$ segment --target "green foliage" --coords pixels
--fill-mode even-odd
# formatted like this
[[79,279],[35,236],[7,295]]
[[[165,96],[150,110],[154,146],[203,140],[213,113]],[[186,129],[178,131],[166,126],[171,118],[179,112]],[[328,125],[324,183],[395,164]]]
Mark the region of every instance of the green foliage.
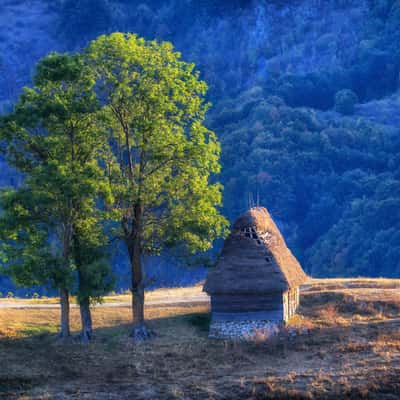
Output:
[[[329,114],[319,113],[309,109],[294,109],[275,98],[264,97],[260,91],[254,89],[243,94],[234,101],[228,100],[229,108],[220,103],[221,109],[231,109],[232,118],[229,122],[228,113],[224,117],[225,129],[221,131],[225,212],[233,219],[248,207],[249,194],[271,210],[294,252],[301,260],[306,270],[316,276],[378,276],[382,275],[397,276],[400,272],[398,261],[400,245],[398,231],[400,227],[399,203],[400,195],[399,189],[400,176],[398,152],[400,145],[397,135],[392,135],[390,130],[356,119],[343,120]],[[213,115],[215,124],[219,125],[220,110],[216,109]]]
[[194,69],[194,65],[181,61],[179,53],[174,52],[171,44],[146,41],[129,34],[116,33],[109,36],[101,36],[90,44],[86,55],[88,62],[95,72],[99,87],[106,102],[105,108],[111,128],[111,153],[106,162],[115,200],[114,207],[114,218],[122,223],[121,234],[126,238],[139,235],[142,250],[149,253],[159,253],[162,248],[184,244],[190,252],[207,250],[216,238],[224,232],[226,221],[219,213],[217,208],[222,202],[221,187],[218,183],[210,183],[210,177],[220,171],[219,159],[220,149],[215,134],[206,128],[203,123],[208,104],[203,101],[207,88],[205,83],[199,80],[199,74]]
[[[226,212],[232,219],[247,206],[250,191],[255,200],[259,192],[263,204],[270,206],[285,230],[293,247],[310,272],[361,274],[368,268],[366,256],[377,242],[390,255],[389,242],[396,247],[396,235],[382,234],[378,224],[369,235],[364,227],[366,207],[360,205],[368,202],[369,209],[381,215],[392,210],[384,199],[375,195],[380,180],[399,179],[396,132],[349,118],[347,122],[337,120],[338,116],[293,108],[306,106],[321,110],[336,110],[352,114],[354,96],[341,96],[349,90],[353,91],[361,103],[393,94],[398,89],[400,65],[400,4],[398,0],[368,0],[365,7],[358,2],[334,1],[308,10],[299,2],[272,1],[249,4],[245,1],[151,1],[134,2],[126,0],[80,1],[65,1],[60,2],[60,30],[72,48],[76,48],[90,37],[117,27],[124,31],[134,31],[145,37],[172,40],[188,59],[195,60],[210,86],[209,97],[215,105],[210,125],[222,139],[224,199]],[[158,253],[162,245],[173,246],[185,227],[178,216],[170,231],[163,222],[156,233],[152,228],[145,232],[147,251]],[[137,198],[129,195],[131,183],[125,185],[126,171],[119,171],[115,150],[120,124],[108,109],[107,117],[113,124],[113,154],[108,155],[115,183],[120,182],[115,197],[128,202]],[[391,274],[397,264],[382,256],[384,274]],[[134,63],[117,52],[113,61],[116,66]],[[334,242],[351,249],[342,265],[339,260],[340,247]],[[268,24],[263,16],[263,5],[272,3],[284,7],[284,12],[271,7],[266,12]],[[394,106],[384,121],[395,125],[397,119]],[[117,200],[114,219],[121,217],[124,209]],[[352,246],[347,246],[346,235],[352,238]],[[368,115],[375,117],[371,104]],[[7,103],[3,112],[11,111]],[[292,29],[285,29],[288,20]],[[329,21],[334,14],[335,25]],[[391,225],[398,226],[395,217]],[[352,233],[350,226],[358,226]],[[335,94],[339,97],[335,105]]]
[[[131,259],[144,253],[159,254],[164,247],[178,247],[191,253],[207,250],[215,239],[226,232],[227,221],[217,211],[222,202],[221,185],[210,181],[220,170],[219,160],[220,150],[215,134],[203,125],[208,104],[203,100],[207,87],[194,69],[194,65],[183,62],[169,43],[148,42],[133,35],[114,34],[100,37],[90,45],[84,56],[54,53],[43,59],[37,66],[33,87],[25,89],[13,112],[2,118],[0,129],[8,162],[25,175],[22,187],[3,191],[1,199],[4,212],[0,221],[2,227],[1,250],[4,271],[20,285],[50,284],[54,288],[64,288],[75,291],[79,301],[97,300],[113,287],[107,256],[107,239],[104,233],[104,222],[108,217],[117,222],[114,227],[116,237],[124,237]],[[104,211],[106,204],[112,205],[110,214]],[[102,96],[103,104],[98,101],[96,92]]]
[[[2,191],[1,204],[4,211],[0,219],[1,231],[1,247],[5,269],[20,285],[49,284],[55,288],[72,288],[76,273],[85,275],[87,269],[93,278],[96,270],[94,266],[98,262],[96,250],[100,245],[88,239],[92,234],[95,241],[102,237],[103,212],[97,207],[101,199],[110,201],[111,195],[106,177],[98,161],[104,151],[107,136],[99,121],[99,105],[93,88],[94,80],[90,72],[84,65],[80,56],[54,53],[41,60],[37,67],[33,87],[25,89],[13,112],[2,119],[0,129],[8,162],[24,174],[25,180],[21,188]],[[81,240],[85,251],[93,250],[91,258],[78,257],[74,244],[76,240]],[[100,285],[98,277],[92,293],[85,285],[84,292],[89,296],[99,297]],[[103,280],[107,274],[102,264],[98,274]],[[105,290],[110,286],[106,283]]]
[[[260,82],[272,93],[283,96],[289,106],[307,106],[325,110],[333,107],[335,93],[346,88],[353,90],[362,101],[385,96],[397,88],[400,65],[399,31],[400,11],[399,1],[393,0],[368,1],[367,8],[356,2],[332,2],[310,10],[312,17],[307,19],[303,2],[288,2],[280,0],[270,0],[266,2],[255,2],[240,0],[226,2],[209,0],[195,1],[159,0],[136,2],[117,0],[64,0],[58,10],[60,14],[60,30],[76,45],[100,33],[109,33],[110,28],[136,32],[145,37],[171,40],[204,70],[214,98],[234,94]],[[336,22],[330,30],[329,15],[335,15]],[[292,29],[282,29],[286,24],[291,24]],[[319,40],[315,41],[314,33],[318,33]],[[285,13],[280,12],[279,7],[285,7]],[[240,51],[236,50],[238,41],[241,45]],[[263,19],[263,15],[270,15],[270,19]],[[265,25],[272,25],[266,30]]]
[[24,324],[23,329],[21,329],[22,336],[23,335],[25,335],[30,337],[35,336],[44,336],[52,334],[55,334],[57,331],[57,326],[53,324],[48,323],[46,324]]
[[3,212],[0,221],[1,233],[1,244],[2,268],[3,272],[12,277],[16,283],[22,286],[30,286],[42,284],[49,284],[55,288],[71,286],[73,269],[63,262],[61,255],[53,252],[49,240],[52,230],[47,223],[47,207],[52,206],[46,195],[38,191],[33,191],[31,186],[18,189],[3,190],[0,200]]
[[75,229],[75,234],[73,238],[73,248],[74,260],[76,264],[79,282],[76,294],[79,302],[89,299],[94,302],[100,302],[103,295],[114,289],[115,280],[111,272],[109,249],[107,245],[108,240],[103,231],[102,221],[96,218],[89,219],[81,219]]
[[338,91],[335,96],[335,110],[340,113],[344,115],[353,115],[354,113],[354,109],[355,105],[358,101],[358,98],[356,94],[352,91],[347,89],[343,89],[345,90]]
[[397,277],[400,272],[399,258],[400,254],[400,235],[398,234],[400,226],[400,184],[397,171],[396,175],[388,174],[366,175],[361,182],[362,186],[368,188],[370,192],[369,196],[358,197],[352,200],[349,206],[345,209],[343,217],[326,234],[318,240],[309,252],[311,264],[314,270],[318,268],[318,274],[327,276],[338,275],[353,275],[362,273],[366,276],[386,276]]

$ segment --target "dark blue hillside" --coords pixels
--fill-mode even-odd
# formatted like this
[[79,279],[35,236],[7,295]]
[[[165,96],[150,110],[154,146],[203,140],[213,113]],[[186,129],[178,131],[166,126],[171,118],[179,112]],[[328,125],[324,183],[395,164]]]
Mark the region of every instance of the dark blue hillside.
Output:
[[[169,1],[86,0],[44,1],[4,0],[0,9],[0,114],[8,111],[24,86],[29,84],[32,70],[40,57],[53,50],[77,50],[99,34],[120,30],[134,32],[149,39],[172,41],[185,59],[195,62],[209,86],[212,105],[207,124],[218,133],[222,145],[222,172],[220,178],[224,186],[224,212],[232,221],[254,201],[268,207],[282,229],[289,245],[308,273],[318,276],[400,276],[400,127],[399,123],[400,29],[400,0],[301,0]],[[205,277],[205,270],[201,267],[187,268],[163,257],[149,263],[148,284],[161,286],[191,284]],[[118,291],[128,287],[127,266],[123,254],[114,255],[114,267],[119,276]],[[16,185],[21,180],[0,160],[0,186]],[[0,290],[3,294],[15,289],[6,278],[0,278]]]

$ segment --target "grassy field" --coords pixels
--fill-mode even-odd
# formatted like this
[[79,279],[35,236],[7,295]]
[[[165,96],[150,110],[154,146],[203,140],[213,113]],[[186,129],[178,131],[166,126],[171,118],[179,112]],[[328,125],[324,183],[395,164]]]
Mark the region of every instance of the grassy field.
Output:
[[[355,279],[351,280],[313,280],[303,288],[300,312],[290,321],[289,329],[278,338],[250,343],[240,343],[211,340],[207,338],[209,318],[207,306],[153,307],[147,309],[148,324],[157,333],[151,341],[135,346],[128,339],[130,312],[129,307],[97,308],[93,311],[97,338],[87,347],[75,340],[62,345],[56,338],[58,315],[57,309],[0,309],[0,399],[143,399],[147,400],[160,399],[341,399],[346,398],[397,399],[400,392],[400,309],[399,295],[400,281]],[[177,291],[171,290],[167,296],[180,296],[199,292],[199,288]],[[75,331],[79,330],[78,309],[72,309],[72,324]],[[165,298],[165,292],[151,295]]]
[[[202,285],[196,285],[198,286],[173,288],[163,288],[149,291],[145,293],[145,297],[146,301],[155,301],[168,298],[172,299],[177,298],[183,298],[186,296],[196,296],[202,294]],[[9,303],[18,304],[33,304],[31,305],[40,304],[59,304],[59,299],[55,297],[27,298],[29,299],[13,297],[11,298],[0,298],[0,305]],[[103,303],[115,303],[126,302],[130,303],[131,296],[128,290],[125,294],[112,294],[108,295],[103,298]],[[76,299],[71,295],[71,303],[75,303]]]

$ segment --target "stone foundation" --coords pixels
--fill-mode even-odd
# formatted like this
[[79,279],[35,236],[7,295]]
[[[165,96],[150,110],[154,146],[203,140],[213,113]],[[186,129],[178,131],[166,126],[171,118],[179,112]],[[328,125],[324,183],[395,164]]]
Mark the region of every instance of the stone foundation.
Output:
[[284,325],[283,323],[268,321],[217,321],[211,323],[209,335],[210,338],[225,339],[248,340],[266,340],[271,337],[277,335],[281,330]]

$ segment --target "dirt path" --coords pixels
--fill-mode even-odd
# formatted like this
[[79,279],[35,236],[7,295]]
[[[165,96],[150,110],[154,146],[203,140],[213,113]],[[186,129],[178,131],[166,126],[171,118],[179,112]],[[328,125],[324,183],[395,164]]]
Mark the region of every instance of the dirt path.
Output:
[[[160,298],[156,300],[150,300],[146,301],[146,307],[173,306],[189,306],[201,304],[205,304],[209,303],[209,297],[205,294],[198,294],[194,295],[177,297],[179,296]],[[56,309],[61,306],[58,304],[39,304],[19,302],[13,302],[1,303],[0,301],[0,309]],[[128,302],[107,302],[94,305],[93,307],[130,307],[132,303]],[[71,307],[78,307],[78,304],[71,304]]]
[[[339,292],[344,294],[353,296],[356,300],[383,301],[400,301],[400,279],[366,278],[339,278],[337,279],[310,279],[301,289],[301,293],[334,292]],[[149,292],[149,298],[145,301],[146,307],[171,306],[188,306],[209,304],[209,298],[207,294],[202,291],[202,285],[186,288],[182,288],[160,289],[154,292]],[[42,299],[36,303],[31,299],[26,300],[22,299],[0,299],[0,309],[59,309],[59,304],[52,299],[47,303]],[[104,308],[131,307],[130,296],[121,296],[123,299],[118,299],[118,296],[111,296],[102,303],[92,306]],[[71,303],[71,307],[77,307],[77,304]]]

